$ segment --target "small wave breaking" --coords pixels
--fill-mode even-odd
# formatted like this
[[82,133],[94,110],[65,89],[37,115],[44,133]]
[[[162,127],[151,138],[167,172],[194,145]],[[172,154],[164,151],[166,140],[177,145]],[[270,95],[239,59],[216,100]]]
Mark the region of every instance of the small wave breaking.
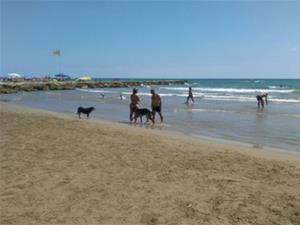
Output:
[[[195,87],[192,89],[196,91],[209,92],[218,92],[237,93],[259,93],[263,92],[276,93],[292,93],[296,90],[292,89],[283,90],[269,89],[246,89],[228,88],[207,88]],[[187,90],[187,88],[185,87],[161,87],[161,89],[172,90],[188,91]]]

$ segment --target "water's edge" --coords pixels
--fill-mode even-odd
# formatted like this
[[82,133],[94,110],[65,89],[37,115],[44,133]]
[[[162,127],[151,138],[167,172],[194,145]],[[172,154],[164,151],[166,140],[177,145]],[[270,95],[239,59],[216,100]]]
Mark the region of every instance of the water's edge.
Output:
[[[243,149],[243,148],[252,149],[255,151],[271,152],[280,153],[286,155],[290,155],[300,157],[300,152],[288,149],[278,148],[273,147],[265,145],[249,143],[250,142],[244,142],[223,138],[218,138],[206,135],[196,135],[183,132],[175,130],[168,129],[162,126],[165,125],[160,125],[156,127],[149,124],[139,124],[120,122],[104,119],[93,117],[89,118],[91,119],[86,119],[85,123],[86,122],[94,122],[99,123],[99,125],[104,123],[109,124],[116,124],[119,126],[127,127],[128,126],[137,129],[149,129],[157,131],[162,134],[164,133],[170,135],[179,135],[185,137],[189,137],[196,140],[201,140],[237,147]],[[59,118],[68,119],[77,119],[77,115],[75,115],[68,113],[64,113],[33,107],[26,106],[18,104],[13,102],[0,99],[0,101],[6,104],[10,104],[16,107],[19,107],[26,110],[32,110],[36,112],[46,113]]]

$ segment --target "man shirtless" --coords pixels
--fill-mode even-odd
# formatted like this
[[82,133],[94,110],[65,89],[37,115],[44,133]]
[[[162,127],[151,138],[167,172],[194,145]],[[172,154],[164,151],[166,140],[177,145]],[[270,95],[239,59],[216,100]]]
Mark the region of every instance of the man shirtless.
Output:
[[264,102],[263,98],[265,98],[265,103],[268,104],[268,99],[267,101],[268,93],[262,93],[256,96],[258,104],[258,107],[259,109],[261,104],[262,108],[264,108]]
[[161,111],[162,105],[162,101],[160,95],[157,93],[152,89],[150,92],[152,94],[151,101],[151,105],[154,118],[155,121],[155,117],[156,111],[159,115],[162,123],[163,121],[163,117]]
[[133,91],[131,97],[130,95],[131,102],[129,106],[130,110],[130,116],[129,114],[130,121],[131,123],[133,119],[133,115],[137,108],[138,110],[139,106],[140,101],[141,101],[139,96],[137,95],[138,91],[136,88],[133,88]]

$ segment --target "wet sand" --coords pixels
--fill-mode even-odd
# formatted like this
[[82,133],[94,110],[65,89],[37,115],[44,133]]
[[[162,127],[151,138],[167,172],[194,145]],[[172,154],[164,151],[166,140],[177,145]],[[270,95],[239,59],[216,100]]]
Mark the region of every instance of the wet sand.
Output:
[[273,152],[195,139],[182,135],[170,134],[166,132],[113,123],[92,120],[72,118],[58,114],[24,108],[0,102],[0,138],[1,182],[0,196],[1,224],[39,225],[48,224],[82,225],[107,224],[202,224],[207,225],[230,224],[258,224],[262,225],[275,224],[300,224],[300,157],[296,154]]

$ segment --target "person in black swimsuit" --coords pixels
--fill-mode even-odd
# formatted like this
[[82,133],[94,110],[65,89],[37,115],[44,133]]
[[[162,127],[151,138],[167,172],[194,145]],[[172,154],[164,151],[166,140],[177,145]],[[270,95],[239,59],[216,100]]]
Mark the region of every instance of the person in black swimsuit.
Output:
[[192,87],[189,87],[189,92],[186,102],[187,105],[189,103],[189,99],[191,99],[194,104],[194,100],[192,91]]

